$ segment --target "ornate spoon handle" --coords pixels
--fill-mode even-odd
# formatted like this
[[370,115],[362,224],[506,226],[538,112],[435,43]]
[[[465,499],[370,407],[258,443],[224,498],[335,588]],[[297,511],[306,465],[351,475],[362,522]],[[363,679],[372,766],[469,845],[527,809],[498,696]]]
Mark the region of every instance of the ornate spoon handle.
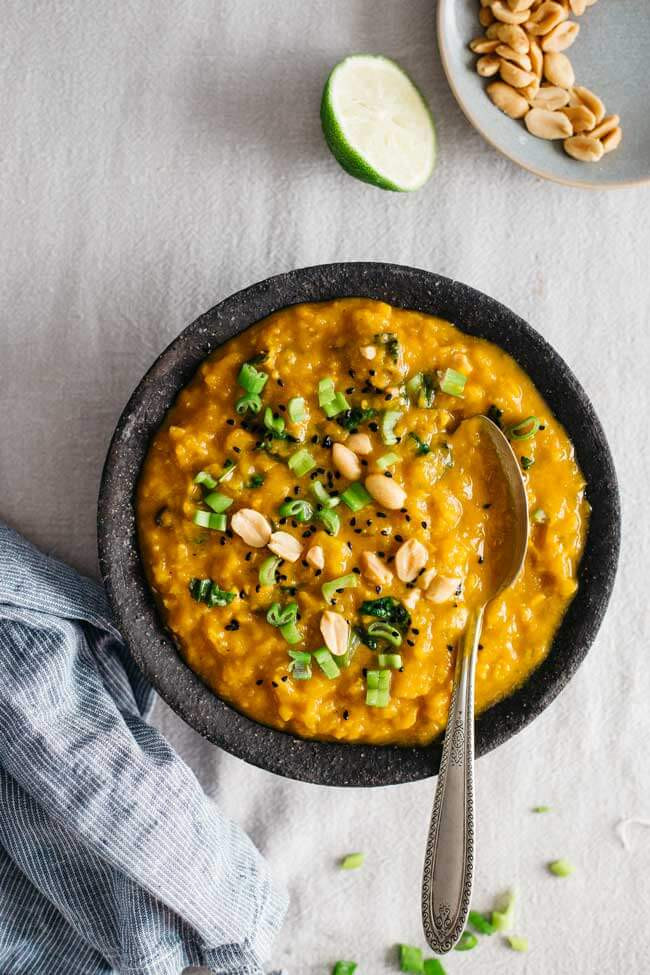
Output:
[[450,951],[458,941],[464,929],[470,906],[474,866],[474,685],[475,663],[484,611],[482,606],[471,614],[458,653],[453,690],[425,856],[422,890],[422,915],[426,940],[434,952],[441,954]]

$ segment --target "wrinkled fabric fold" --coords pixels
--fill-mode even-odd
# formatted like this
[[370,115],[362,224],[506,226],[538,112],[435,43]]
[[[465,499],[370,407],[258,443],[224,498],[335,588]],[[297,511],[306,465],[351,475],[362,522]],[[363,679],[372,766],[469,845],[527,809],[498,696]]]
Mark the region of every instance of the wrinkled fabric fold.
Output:
[[272,941],[286,910],[286,895],[274,886],[266,862],[238,826],[227,820],[164,738],[144,721],[153,696],[113,624],[102,587],[39,551],[0,522],[0,912],[0,970],[4,975],[113,972],[148,975],[176,975],[187,965],[203,965],[222,975],[258,975],[270,953]]

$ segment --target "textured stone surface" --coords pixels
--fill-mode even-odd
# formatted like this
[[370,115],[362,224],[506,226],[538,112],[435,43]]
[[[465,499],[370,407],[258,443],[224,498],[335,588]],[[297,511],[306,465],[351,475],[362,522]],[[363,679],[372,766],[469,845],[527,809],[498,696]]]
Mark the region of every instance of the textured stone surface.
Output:
[[368,747],[305,741],[254,723],[218,699],[183,663],[163,627],[145,583],[138,554],[132,500],[134,486],[149,441],[181,387],[190,379],[201,361],[221,343],[277,309],[299,302],[362,295],[447,318],[464,330],[496,342],[517,359],[536,384],[573,441],[588,484],[592,515],[587,543],[580,571],[580,588],[562,624],[548,658],[520,690],[479,717],[476,727],[477,754],[481,755],[508,739],[541,713],[570,679],[594,640],[613,586],[619,546],[620,514],[615,472],[603,430],[585,393],[571,371],[548,343],[519,317],[494,300],[458,282],[425,271],[390,264],[352,263],[312,267],[267,279],[226,299],[191,324],[159,357],[135,391],[119,421],[106,461],[99,501],[98,526],[101,571],[122,630],[137,661],[168,704],[201,734],[247,761],[280,774],[307,781],[335,785],[385,785],[426,777],[438,771],[440,745],[423,748]]

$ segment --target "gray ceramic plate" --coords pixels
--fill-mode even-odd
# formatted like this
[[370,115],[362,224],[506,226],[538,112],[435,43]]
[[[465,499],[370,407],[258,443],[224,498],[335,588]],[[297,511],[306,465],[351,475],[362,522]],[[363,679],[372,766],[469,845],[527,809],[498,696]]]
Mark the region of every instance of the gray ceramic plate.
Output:
[[539,176],[568,185],[601,188],[623,186],[650,181],[650,112],[648,106],[647,58],[650,47],[650,0],[600,0],[578,19],[581,29],[578,38],[567,53],[574,66],[577,82],[591,89],[603,99],[609,113],[620,114],[624,135],[622,146],[596,163],[579,163],[566,155],[560,143],[542,140],[529,135],[523,123],[506,117],[491,103],[485,92],[486,80],[477,75],[474,66],[476,58],[468,48],[469,40],[484,33],[478,22],[479,0],[438,0],[438,40],[441,58],[450,86],[463,112],[485,139],[510,159]]
[[458,282],[423,270],[380,263],[340,263],[300,269],[262,281],[222,301],[186,328],[158,358],[137,387],[122,414],[112,440],[102,478],[98,508],[98,535],[101,572],[116,619],[138,665],[170,706],[201,734],[251,763],[292,778],[331,785],[369,786],[405,782],[436,774],[442,753],[439,741],[427,747],[370,746],[310,741],[258,724],[219,699],[182,661],[157,611],[145,579],[137,545],[133,499],[137,478],[151,439],[171,405],[206,356],[253,323],[290,304],[354,296],[364,296],[443,317],[470,334],[485,337],[508,351],[527,371],[571,437],[587,482],[592,514],[579,576],[580,587],[559,629],[549,655],[520,689],[479,716],[476,723],[476,749],[479,756],[505,741],[539,715],[566,684],[586,654],[599,628],[613,585],[619,546],[620,518],[616,478],[605,436],[586,394],[562,359],[531,327],[500,303]]

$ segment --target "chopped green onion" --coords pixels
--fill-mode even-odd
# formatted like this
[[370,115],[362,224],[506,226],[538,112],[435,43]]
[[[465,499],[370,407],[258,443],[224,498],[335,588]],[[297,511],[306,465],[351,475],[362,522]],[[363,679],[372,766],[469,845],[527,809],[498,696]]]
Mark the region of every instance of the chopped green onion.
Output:
[[394,363],[398,362],[400,347],[399,341],[394,333],[385,332],[374,335],[374,343],[384,346],[388,355]]
[[325,508],[332,508],[336,506],[340,503],[340,497],[336,495],[330,495],[322,483],[316,479],[311,485],[311,490],[318,503],[320,504]]
[[520,952],[527,952],[529,945],[527,938],[513,935],[508,935],[506,939],[510,947],[514,950]]
[[422,387],[423,383],[423,374],[420,371],[408,379],[405,385],[407,393],[410,397],[414,397]]
[[273,586],[276,581],[276,571],[281,561],[280,557],[270,556],[263,560],[259,567],[258,579],[260,584],[264,586]]
[[432,373],[424,373],[422,376],[422,385],[418,395],[417,404],[419,407],[430,408],[434,402],[437,385],[436,376]]
[[262,401],[259,395],[252,393],[247,393],[235,402],[235,409],[238,414],[243,415],[249,410],[255,414],[259,413],[262,407]]
[[548,866],[549,871],[554,875],[560,877],[569,877],[574,871],[574,866],[566,859],[563,858],[558,860],[550,862]]
[[269,623],[275,627],[279,627],[295,621],[298,613],[298,604],[294,602],[288,604],[283,608],[279,602],[273,602],[267,611],[266,618]]
[[337,392],[332,399],[322,405],[322,408],[328,418],[332,418],[350,409],[349,403],[341,392]]
[[468,378],[462,373],[447,367],[440,381],[440,388],[442,392],[455,397],[463,398],[464,394],[464,388]]
[[193,598],[197,601],[204,601],[209,594],[212,586],[212,580],[208,578],[202,579],[195,578],[190,581],[189,590]]
[[272,409],[267,406],[264,412],[263,421],[265,428],[281,438],[285,428],[285,422],[283,418],[279,416],[274,416]]
[[318,382],[318,393],[319,405],[322,407],[333,399],[335,395],[335,389],[333,380],[329,377],[325,377]]
[[289,650],[288,653],[292,659],[288,667],[289,671],[295,679],[300,680],[310,679],[312,675],[311,664],[311,654],[307,652],[301,651]]
[[222,590],[218,584],[210,579],[200,579],[194,578],[190,582],[188,587],[191,595],[197,601],[204,602],[211,608],[218,606],[225,606],[230,604],[234,599],[237,593],[229,591]]
[[470,924],[481,934],[486,935],[491,935],[495,933],[495,928],[486,916],[478,911],[470,910],[469,915],[468,915]]
[[328,679],[334,679],[340,675],[340,670],[330,651],[324,647],[317,650],[313,651],[313,656]]
[[523,420],[519,423],[509,428],[507,435],[511,440],[520,441],[531,439],[540,429],[542,425],[541,421],[538,417],[531,415]]
[[400,646],[402,642],[402,636],[400,632],[396,627],[385,621],[378,620],[371,623],[367,628],[367,632],[376,639],[383,639],[395,646]]
[[287,463],[289,467],[297,477],[303,476],[312,470],[316,466],[316,462],[308,450],[302,448],[290,456]]
[[330,580],[322,585],[322,594],[327,603],[331,603],[338,589],[356,588],[358,584],[358,576],[352,572],[343,576]]
[[393,597],[387,596],[376,599],[364,601],[360,606],[359,611],[362,615],[373,616],[378,619],[383,620],[392,624],[402,631],[410,626],[411,620],[411,616],[401,602]]
[[424,975],[447,975],[441,962],[438,959],[433,958],[424,960]]
[[417,433],[411,431],[408,436],[415,441],[416,445],[416,455],[424,455],[430,452],[430,446],[425,442],[421,440]]
[[227,510],[233,503],[234,499],[222,494],[218,492],[214,492],[205,496],[204,503],[216,513],[221,513]]
[[520,460],[522,468],[525,471],[529,470],[534,464],[535,460],[526,456],[521,456]]
[[287,643],[294,645],[302,641],[302,636],[294,621],[290,621],[278,627],[279,631]]
[[316,513],[316,519],[322,523],[324,528],[327,533],[333,536],[337,535],[340,528],[340,520],[339,516],[335,511],[328,509],[324,509]]
[[532,521],[538,524],[544,523],[547,519],[547,516],[545,512],[542,508],[538,508],[532,513]]
[[353,975],[358,966],[355,962],[347,961],[337,961],[332,971],[332,975]]
[[250,489],[254,489],[258,488],[262,486],[265,480],[265,475],[260,473],[254,473],[249,480],[246,487]]
[[538,814],[542,814],[552,812],[552,807],[545,805],[540,805],[532,808],[532,812]]
[[386,410],[383,415],[381,422],[381,434],[384,444],[388,445],[392,445],[397,443],[399,439],[395,433],[394,429],[396,424],[402,416],[402,412],[395,410]]
[[478,940],[472,932],[465,930],[459,940],[455,947],[455,951],[466,951],[471,950],[477,946]]
[[238,384],[249,394],[257,394],[261,393],[265,386],[268,379],[267,374],[255,368],[253,364],[249,362],[245,362],[242,366],[238,375],[237,380]]
[[388,452],[377,459],[377,465],[382,471],[399,461],[400,459],[399,455],[393,452]]
[[237,465],[229,458],[227,458],[224,463],[223,471],[217,478],[217,483],[222,483],[230,479],[233,475]]
[[342,860],[340,865],[341,869],[348,870],[358,869],[364,864],[365,854],[358,852],[357,853],[347,854]]
[[217,481],[208,471],[199,471],[193,480],[194,484],[202,485],[209,490],[213,490],[217,485]]
[[360,642],[359,637],[354,628],[349,628],[348,643],[345,653],[337,658],[337,662],[340,668],[344,669],[348,667]]
[[289,400],[287,407],[287,410],[289,418],[292,422],[296,423],[304,421],[306,417],[305,406],[305,401],[303,397],[294,397]]
[[361,482],[356,482],[349,485],[341,494],[341,499],[348,507],[351,511],[356,512],[362,509],[369,504],[372,500],[371,496]]
[[310,521],[313,515],[313,507],[308,501],[299,499],[293,499],[283,503],[279,509],[279,513],[282,517],[293,518],[300,523],[304,523]]
[[366,693],[366,705],[376,707],[386,707],[390,699],[391,670],[368,670],[366,677],[367,692]]
[[387,668],[397,670],[401,668],[403,664],[401,655],[394,653],[379,653],[377,659],[377,663],[380,668]]
[[359,426],[376,416],[378,411],[372,408],[367,408],[353,407],[336,416],[336,423],[345,429],[350,430],[357,430]]
[[225,532],[227,524],[227,520],[225,514],[208,512],[201,510],[196,510],[193,516],[192,520],[194,524],[200,527]]
[[514,892],[510,891],[504,897],[500,908],[492,911],[491,918],[491,922],[496,931],[503,932],[511,931],[514,921],[514,917],[515,897]]
[[416,947],[404,944],[399,944],[399,955],[400,971],[408,973],[422,973],[424,970],[422,950]]

